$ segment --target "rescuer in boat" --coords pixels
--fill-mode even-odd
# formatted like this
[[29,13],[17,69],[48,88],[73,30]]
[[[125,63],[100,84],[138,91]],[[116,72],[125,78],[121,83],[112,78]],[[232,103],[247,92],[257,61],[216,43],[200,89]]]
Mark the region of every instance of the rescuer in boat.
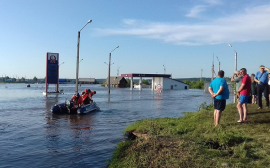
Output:
[[76,106],[80,107],[83,103],[83,100],[79,93],[75,94],[74,94],[71,99],[72,102],[73,100],[73,105]]
[[95,91],[88,89],[88,95],[92,103],[93,101],[92,96],[97,93],[95,92],[97,91]]
[[85,104],[90,104],[91,100],[89,96],[87,95],[89,95],[88,90],[89,89],[85,89],[82,93],[81,98],[82,96],[83,104],[87,105]]

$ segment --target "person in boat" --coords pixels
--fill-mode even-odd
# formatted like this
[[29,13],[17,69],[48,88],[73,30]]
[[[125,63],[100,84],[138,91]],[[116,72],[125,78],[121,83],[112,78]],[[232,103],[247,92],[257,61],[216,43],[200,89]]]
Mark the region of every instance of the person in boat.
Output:
[[87,93],[89,98],[90,98],[90,102],[92,103],[93,102],[92,98],[92,94],[90,89],[87,89]]
[[92,103],[93,101],[93,99],[92,98],[95,93],[96,95],[96,91],[95,91],[88,89],[88,95]]
[[96,94],[96,91],[91,90],[91,94],[92,96]]
[[81,97],[79,93],[75,94],[74,94],[71,99],[70,101],[73,101],[73,105],[76,106],[80,107],[82,105],[82,101],[83,102]]
[[89,104],[90,104],[91,99],[90,98],[88,95],[89,93],[88,94],[88,89],[85,89],[82,93],[81,98],[82,96],[83,103],[84,105]]

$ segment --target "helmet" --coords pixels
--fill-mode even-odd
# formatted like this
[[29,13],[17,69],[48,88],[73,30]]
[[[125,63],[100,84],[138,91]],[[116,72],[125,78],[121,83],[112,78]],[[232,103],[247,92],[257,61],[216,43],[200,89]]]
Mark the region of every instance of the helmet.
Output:
[[88,93],[88,89],[85,89],[84,92],[87,93]]
[[92,90],[88,89],[88,93],[92,92],[90,91]]
[[75,95],[78,97],[81,95],[78,93]]

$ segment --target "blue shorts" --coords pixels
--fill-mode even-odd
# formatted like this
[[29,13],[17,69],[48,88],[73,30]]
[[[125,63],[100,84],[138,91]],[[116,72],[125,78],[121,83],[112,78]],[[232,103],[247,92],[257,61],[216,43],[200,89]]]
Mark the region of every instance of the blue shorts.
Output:
[[242,104],[248,103],[249,96],[245,95],[240,95],[239,102]]

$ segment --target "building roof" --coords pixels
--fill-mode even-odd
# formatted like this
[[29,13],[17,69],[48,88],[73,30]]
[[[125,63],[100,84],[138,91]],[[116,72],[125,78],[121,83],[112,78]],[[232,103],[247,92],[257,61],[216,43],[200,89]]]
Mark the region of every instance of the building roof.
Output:
[[128,74],[121,74],[121,77],[158,77],[169,78],[172,76],[169,74],[151,74],[137,73],[130,73]]
[[[110,77],[110,84],[117,85],[115,84],[120,84],[120,81],[124,78],[125,81],[125,78],[120,76],[112,76],[114,77]],[[108,77],[106,80],[106,84],[108,84]]]
[[95,82],[95,78],[79,78],[79,82]]

